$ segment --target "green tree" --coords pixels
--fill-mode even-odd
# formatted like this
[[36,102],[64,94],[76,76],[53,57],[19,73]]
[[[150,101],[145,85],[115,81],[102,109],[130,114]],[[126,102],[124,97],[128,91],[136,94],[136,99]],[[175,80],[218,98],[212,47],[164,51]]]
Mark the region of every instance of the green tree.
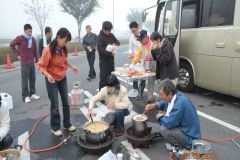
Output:
[[82,24],[85,19],[93,13],[94,13],[99,6],[98,0],[59,0],[60,2],[60,6],[61,6],[63,10],[62,11],[67,13],[71,15],[76,19],[78,27],[78,41],[80,44],[80,36]]

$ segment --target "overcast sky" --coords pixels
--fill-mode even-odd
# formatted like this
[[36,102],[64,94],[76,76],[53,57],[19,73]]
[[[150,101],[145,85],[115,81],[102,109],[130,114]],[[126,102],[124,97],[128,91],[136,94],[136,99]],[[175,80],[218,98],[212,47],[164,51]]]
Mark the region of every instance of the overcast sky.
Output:
[[[5,38],[13,38],[23,33],[23,25],[26,23],[30,23],[33,27],[33,34],[36,35],[40,33],[38,28],[35,22],[29,19],[23,11],[24,6],[21,3],[29,0],[0,0],[0,39]],[[114,24],[115,34],[118,36],[128,36],[128,23],[125,16],[129,13],[129,8],[146,8],[155,4],[156,4],[157,0],[114,0],[115,11],[114,12],[115,16],[114,17]],[[58,0],[48,0],[47,3],[52,4],[54,8],[49,19],[45,25],[52,27],[55,34],[60,27],[67,27],[75,38],[77,35],[77,25],[75,19],[71,16],[66,13],[62,12],[59,6]],[[84,21],[82,30],[81,35],[85,34],[85,26],[89,23],[92,27],[93,32],[98,33],[101,28],[102,22],[106,20],[113,21],[113,0],[99,0],[101,7],[94,13]]]

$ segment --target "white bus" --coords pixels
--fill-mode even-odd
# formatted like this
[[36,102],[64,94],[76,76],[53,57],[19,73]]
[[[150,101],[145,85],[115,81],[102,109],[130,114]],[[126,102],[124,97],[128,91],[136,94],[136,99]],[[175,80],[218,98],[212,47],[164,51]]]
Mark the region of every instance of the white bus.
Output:
[[146,24],[154,22],[153,28],[147,28],[151,31],[159,31],[163,36],[168,38],[172,42],[179,65],[180,69],[180,77],[178,87],[181,91],[191,92],[195,85],[204,88],[240,98],[240,0],[163,0],[159,0],[156,6],[150,7],[143,12],[143,20],[146,20]]

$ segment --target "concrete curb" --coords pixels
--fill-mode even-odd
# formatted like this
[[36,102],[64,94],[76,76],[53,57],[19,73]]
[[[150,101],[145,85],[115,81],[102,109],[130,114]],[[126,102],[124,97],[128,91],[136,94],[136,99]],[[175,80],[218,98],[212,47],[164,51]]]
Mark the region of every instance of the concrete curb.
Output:
[[[17,61],[13,63],[14,68],[12,69],[7,69],[6,70],[5,65],[0,65],[0,74],[2,74],[15,71],[18,70],[22,69],[21,68],[20,65],[21,65],[20,61]],[[85,51],[80,51],[79,53],[78,51],[78,56],[73,56],[73,53],[69,53],[69,55],[68,59],[72,59],[76,57],[78,57],[82,55],[85,55],[86,54]]]

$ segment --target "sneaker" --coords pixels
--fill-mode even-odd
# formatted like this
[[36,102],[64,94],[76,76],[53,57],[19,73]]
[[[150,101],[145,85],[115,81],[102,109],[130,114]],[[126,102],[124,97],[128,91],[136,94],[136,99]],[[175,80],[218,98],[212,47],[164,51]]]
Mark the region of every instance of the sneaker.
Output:
[[56,136],[62,136],[62,131],[60,130],[55,131],[51,130],[52,133]]
[[90,82],[91,81],[91,77],[89,77],[86,79]]
[[76,127],[75,126],[70,126],[69,128],[65,128],[63,129],[67,130],[71,132],[76,131]]
[[24,99],[25,103],[30,103],[31,101],[29,97],[25,97],[25,101]]
[[30,99],[35,100],[36,100],[40,99],[40,96],[38,96],[35,94],[33,94],[30,98]]

